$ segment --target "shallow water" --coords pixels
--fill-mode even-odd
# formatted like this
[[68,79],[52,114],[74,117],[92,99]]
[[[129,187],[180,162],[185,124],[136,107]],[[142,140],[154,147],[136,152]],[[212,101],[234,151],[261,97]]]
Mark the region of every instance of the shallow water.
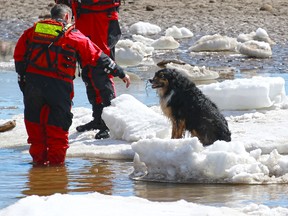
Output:
[[1,165],[0,170],[0,209],[12,204],[21,198],[31,195],[48,196],[56,193],[71,194],[86,194],[92,192],[98,192],[109,195],[129,196],[133,195],[155,201],[176,201],[182,199],[191,202],[214,206],[222,206],[235,207],[244,206],[251,203],[262,204],[272,207],[280,206],[284,207],[288,207],[288,199],[287,197],[288,189],[287,185],[236,185],[214,184],[180,184],[148,182],[134,181],[128,178],[133,168],[132,161],[106,160],[101,160],[93,158],[67,158],[66,167],[33,167],[30,163],[30,155],[21,153],[23,149],[0,149],[0,161]]
[[[95,158],[74,158],[68,157],[66,167],[32,167],[27,145],[20,148],[6,149],[0,148],[0,209],[12,204],[21,198],[31,195],[50,195],[56,193],[79,194],[85,194],[96,191],[105,194],[125,196],[133,195],[155,201],[175,201],[181,199],[196,203],[217,206],[239,207],[251,203],[262,204],[272,207],[279,206],[288,208],[288,185],[256,185],[194,184],[179,184],[132,181],[129,176],[133,169],[133,161],[115,160],[102,160]],[[276,45],[273,49],[273,58],[264,60],[246,58],[239,55],[223,53],[211,53],[203,55],[197,54],[190,55],[184,51],[191,42],[187,40],[180,51],[158,53],[153,60],[155,64],[163,59],[180,59],[192,64],[209,66],[217,70],[234,70],[233,76],[228,78],[249,77],[260,74],[266,76],[282,76],[286,82],[286,95],[288,87],[287,45]],[[22,97],[17,85],[16,72],[0,69],[0,119],[10,119],[15,115],[23,112]],[[136,74],[140,80],[134,79],[130,88],[126,89],[121,81],[116,82],[118,95],[124,93],[131,94],[142,102],[150,106],[158,104],[158,98],[154,91],[147,87],[147,79],[153,76],[154,71],[160,69],[154,65],[141,65],[137,67],[129,67],[125,70]],[[75,90],[74,107],[85,107],[90,108],[85,92],[84,84],[79,77],[75,81]]]
[[68,158],[65,167],[33,167],[30,163],[31,159],[28,153],[22,153],[22,149],[0,149],[0,161],[1,165],[0,172],[1,177],[0,180],[0,208],[7,206],[26,196],[32,195],[47,196],[55,193],[72,194],[83,194],[96,191],[106,194],[115,194],[124,196],[133,194],[133,182],[128,177],[131,167],[131,162],[123,161],[112,161],[98,160],[94,158],[88,158],[84,159],[80,158]]
[[[181,184],[148,182],[134,181],[129,178],[129,174],[133,171],[133,162],[122,160],[102,160],[95,158],[74,158],[68,157],[66,162],[66,167],[34,167],[30,164],[31,159],[27,151],[28,145],[20,148],[6,149],[0,148],[0,209],[12,204],[21,198],[31,195],[39,195],[44,196],[51,195],[55,193],[76,194],[85,194],[96,191],[105,194],[124,196],[129,196],[133,195],[155,201],[175,201],[180,199],[184,199],[190,202],[215,206],[223,206],[236,207],[245,205],[251,203],[263,204],[273,207],[277,206],[288,207],[288,199],[287,197],[288,189],[287,185],[236,185],[214,184]],[[22,100],[22,96],[18,89],[14,72],[2,71],[0,78],[0,117],[10,119],[14,115],[23,112]],[[146,81],[136,81],[129,89],[125,89],[123,83],[116,82],[118,94],[127,93],[131,94],[144,103],[154,105],[158,103],[158,99],[154,91],[146,87]],[[78,77],[75,82],[75,94],[74,106],[79,106],[90,107],[85,96],[85,89],[81,80]],[[288,74],[283,74],[287,82]]]

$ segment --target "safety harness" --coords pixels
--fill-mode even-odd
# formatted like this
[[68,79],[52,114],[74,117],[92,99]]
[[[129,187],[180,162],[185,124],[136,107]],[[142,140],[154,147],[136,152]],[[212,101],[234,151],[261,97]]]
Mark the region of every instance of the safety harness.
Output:
[[[65,46],[58,44],[59,39],[70,32],[74,27],[74,25],[70,24],[65,25],[61,22],[50,19],[49,20],[39,21],[34,26],[34,31],[29,46],[26,57],[28,63],[28,67],[27,71],[35,72],[39,71],[47,71],[46,76],[55,76],[55,73],[59,76],[64,79],[73,80],[75,72],[76,64],[77,59],[75,50],[71,48],[70,49]],[[51,75],[52,72],[54,75]]]

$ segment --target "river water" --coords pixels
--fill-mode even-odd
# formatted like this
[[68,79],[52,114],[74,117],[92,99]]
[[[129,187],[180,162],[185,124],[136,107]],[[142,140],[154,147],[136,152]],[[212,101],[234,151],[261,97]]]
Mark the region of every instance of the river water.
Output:
[[[30,163],[31,159],[29,155],[21,153],[29,147],[0,148],[0,209],[12,204],[24,197],[31,195],[51,195],[55,193],[84,194],[96,191],[105,194],[128,196],[134,195],[156,201],[173,201],[184,199],[190,202],[215,206],[239,207],[251,203],[262,204],[272,207],[279,206],[288,208],[288,186],[279,184],[271,185],[240,185],[210,184],[180,184],[132,181],[129,176],[133,169],[133,162],[125,160],[103,160],[95,158],[67,158],[66,167],[33,167]],[[123,83],[116,82],[117,94],[126,93],[131,94],[139,100],[149,106],[158,104],[158,98],[154,91],[147,87],[147,81],[157,69],[155,63],[163,59],[180,59],[191,64],[210,67],[220,71],[225,70],[234,71],[230,79],[241,77],[251,77],[255,75],[270,76],[282,76],[285,80],[287,93],[288,73],[287,60],[288,46],[283,44],[273,46],[273,57],[269,59],[250,59],[237,54],[225,53],[214,53],[190,54],[185,51],[192,41],[185,40],[178,51],[160,52],[153,58],[154,63],[149,63],[135,67],[126,68],[127,71],[137,75],[139,80],[135,79],[129,90],[125,89]],[[23,112],[22,97],[17,85],[16,76],[12,69],[3,67],[0,71],[0,119],[10,119],[15,115]],[[86,98],[84,85],[79,77],[75,79],[75,93],[74,106],[90,107]],[[10,57],[2,56],[2,60]]]

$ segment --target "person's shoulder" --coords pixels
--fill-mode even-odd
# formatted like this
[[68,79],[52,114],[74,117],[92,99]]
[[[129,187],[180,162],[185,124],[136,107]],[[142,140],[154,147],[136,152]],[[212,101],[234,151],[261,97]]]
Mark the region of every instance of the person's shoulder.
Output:
[[69,32],[74,35],[83,36],[83,34],[76,28],[74,28]]
[[87,39],[87,38],[82,32],[75,28],[71,30],[69,35],[72,37],[83,38],[83,39]]
[[34,29],[34,25],[32,26],[31,26],[23,31],[22,36],[23,37],[24,36],[28,37],[33,33]]
[[76,34],[82,33],[77,29],[75,28],[70,31]]

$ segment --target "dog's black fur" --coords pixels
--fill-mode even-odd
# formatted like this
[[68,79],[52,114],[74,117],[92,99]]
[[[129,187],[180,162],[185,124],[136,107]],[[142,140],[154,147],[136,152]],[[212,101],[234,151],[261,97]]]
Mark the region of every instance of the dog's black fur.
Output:
[[160,98],[160,103],[163,113],[172,121],[172,138],[182,138],[184,135],[186,130],[190,132],[192,136],[197,136],[204,146],[211,145],[217,140],[231,141],[231,133],[229,130],[228,125],[226,120],[217,107],[211,100],[206,97],[196,85],[185,76],[175,70],[169,69],[163,69],[156,72],[154,78],[148,80],[152,84],[152,88],[157,89],[157,92]]

